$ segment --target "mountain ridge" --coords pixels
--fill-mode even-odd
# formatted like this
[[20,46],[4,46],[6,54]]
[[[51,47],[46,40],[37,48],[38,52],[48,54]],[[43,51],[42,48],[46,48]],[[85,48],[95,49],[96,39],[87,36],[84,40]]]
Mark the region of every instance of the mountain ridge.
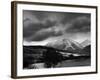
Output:
[[91,41],[87,39],[85,40],[81,43],[82,46],[85,47],[91,44]]
[[63,50],[70,50],[75,51],[79,51],[84,47],[80,46],[82,45],[77,42],[73,40],[65,38],[61,38],[61,39],[56,40],[52,42],[47,43],[45,46],[51,47]]

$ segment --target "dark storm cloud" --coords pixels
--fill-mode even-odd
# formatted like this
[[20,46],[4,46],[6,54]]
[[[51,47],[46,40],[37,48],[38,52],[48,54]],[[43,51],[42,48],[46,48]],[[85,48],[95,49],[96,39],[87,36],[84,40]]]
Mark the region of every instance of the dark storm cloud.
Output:
[[52,28],[46,28],[48,29],[43,29],[38,31],[34,34],[35,35],[30,38],[32,41],[40,41],[45,39],[51,36],[57,36],[61,35],[61,33],[56,31]]
[[69,33],[73,32],[71,33],[80,32],[90,32],[90,23],[91,25],[90,18],[89,17],[83,16],[84,17],[79,17],[75,19],[69,24],[71,24],[70,27],[65,31],[67,32],[71,32]]
[[78,33],[83,32],[89,32],[90,30],[90,15],[88,14],[68,13],[62,13],[58,12],[60,13],[54,12],[45,12],[39,11],[41,12],[37,11],[24,11],[24,15],[23,22],[24,26],[23,31],[23,35],[24,39],[31,41],[40,41],[45,39],[49,37],[56,36],[58,36],[66,34]]
[[[45,33],[45,31],[45,30],[49,28],[51,28],[57,24],[57,23],[61,23],[60,22],[64,16],[65,15],[61,15],[61,13],[54,13],[56,14],[52,13],[46,12],[45,13],[40,11],[24,11],[23,14],[24,12],[24,17],[23,24],[24,22],[23,26],[24,24],[23,32],[23,36],[24,38],[28,38],[34,40],[39,40],[40,39],[41,40],[44,38],[51,36],[56,36],[60,34],[61,33],[56,33],[55,31],[51,29],[53,31],[49,32],[46,31]],[[38,35],[38,31],[40,33],[39,30],[40,32],[43,28],[44,30],[44,32],[42,31],[40,35],[39,33]],[[35,39],[37,38],[38,36],[38,39]],[[47,32],[47,35],[46,33],[46,32]],[[43,38],[42,37],[43,35]]]
[[[56,24],[54,22],[46,21],[45,24],[41,23],[34,23],[31,21],[26,21],[28,22],[24,22],[23,35],[25,37],[29,37],[33,35],[38,31],[44,28],[48,28]],[[26,27],[25,28],[25,26],[26,26]]]

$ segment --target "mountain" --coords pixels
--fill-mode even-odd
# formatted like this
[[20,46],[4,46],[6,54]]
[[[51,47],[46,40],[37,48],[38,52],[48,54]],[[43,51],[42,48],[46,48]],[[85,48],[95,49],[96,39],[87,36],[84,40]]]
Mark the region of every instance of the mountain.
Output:
[[60,38],[60,39],[55,40],[46,44],[46,46],[51,47],[62,50],[77,51],[79,51],[84,47],[80,46],[82,45],[77,42],[73,40],[64,38]]
[[81,54],[90,56],[91,54],[91,45],[89,45],[85,47],[80,51]]
[[80,44],[84,47],[85,47],[91,44],[91,41],[90,40],[86,40],[84,41]]

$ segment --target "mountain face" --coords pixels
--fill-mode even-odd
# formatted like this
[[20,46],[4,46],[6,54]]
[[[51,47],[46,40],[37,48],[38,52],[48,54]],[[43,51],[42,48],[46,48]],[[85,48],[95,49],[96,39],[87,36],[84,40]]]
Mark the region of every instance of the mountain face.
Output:
[[80,44],[84,47],[85,47],[91,44],[91,41],[90,40],[86,40],[84,41]]
[[79,52],[82,54],[90,56],[91,54],[91,45],[89,45],[85,47]]
[[79,51],[84,47],[80,46],[82,45],[77,42],[73,40],[69,39],[61,38],[61,39],[53,41],[54,42],[49,42],[46,46],[51,47],[62,50],[77,51]]

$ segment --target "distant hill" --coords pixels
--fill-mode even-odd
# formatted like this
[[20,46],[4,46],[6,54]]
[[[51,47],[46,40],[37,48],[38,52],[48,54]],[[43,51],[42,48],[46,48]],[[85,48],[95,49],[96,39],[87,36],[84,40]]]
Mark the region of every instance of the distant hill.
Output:
[[85,47],[91,44],[91,41],[90,40],[86,40],[84,41],[80,44],[84,47]]
[[61,39],[47,43],[48,44],[44,46],[51,47],[62,50],[77,51],[78,52],[79,51],[84,47],[80,46],[82,45],[77,42],[73,40],[69,39],[61,38]]

